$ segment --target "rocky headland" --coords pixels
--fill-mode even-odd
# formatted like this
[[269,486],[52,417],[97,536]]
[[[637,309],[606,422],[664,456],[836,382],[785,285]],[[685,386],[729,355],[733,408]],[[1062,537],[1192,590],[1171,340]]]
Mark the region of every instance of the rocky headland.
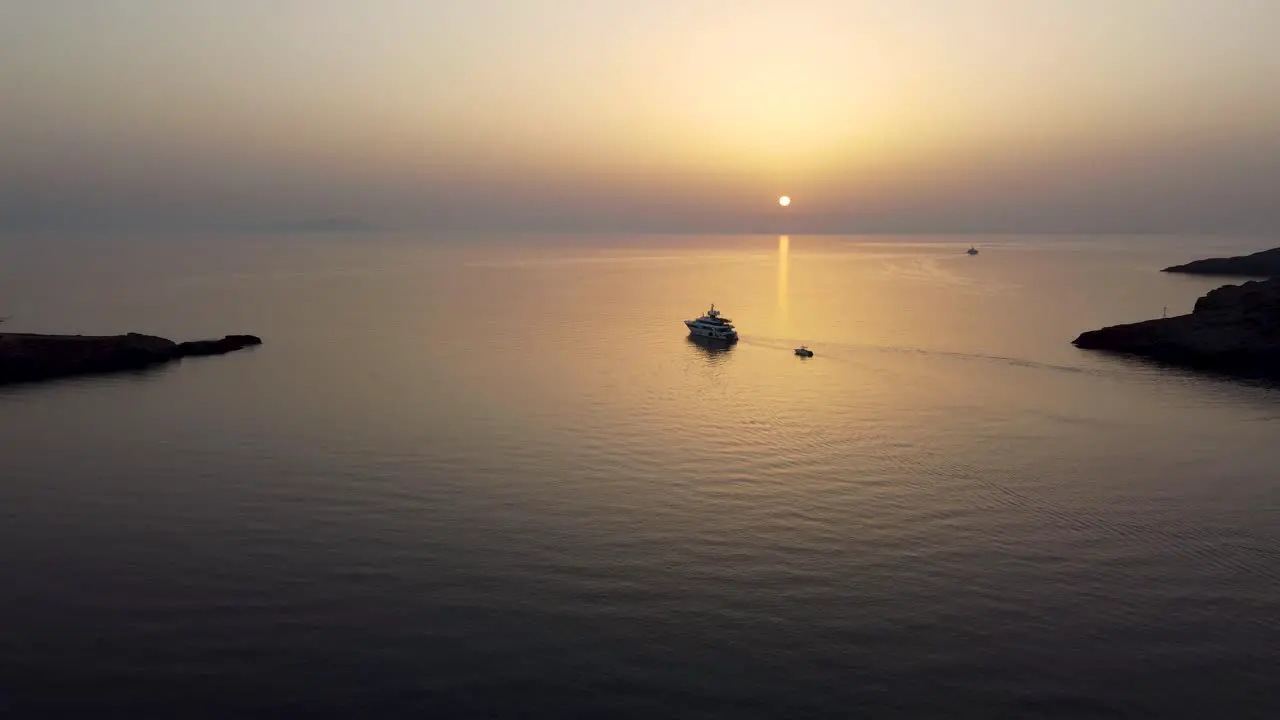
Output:
[[1229,276],[1263,278],[1280,277],[1280,247],[1243,256],[1220,258],[1208,258],[1166,268],[1162,272],[1206,275]]
[[1246,282],[1240,285],[1227,285],[1211,291],[1199,299],[1190,314],[1108,327],[1083,333],[1073,342],[1078,348],[1109,351],[1145,357],[1176,365],[1248,377],[1280,378],[1280,277],[1272,279]]
[[205,340],[178,343],[164,338],[134,333],[112,336],[53,335],[18,333],[0,333],[0,384],[37,381],[70,376],[143,369],[192,356],[219,355],[261,344],[261,339],[251,335],[230,335],[218,340]]

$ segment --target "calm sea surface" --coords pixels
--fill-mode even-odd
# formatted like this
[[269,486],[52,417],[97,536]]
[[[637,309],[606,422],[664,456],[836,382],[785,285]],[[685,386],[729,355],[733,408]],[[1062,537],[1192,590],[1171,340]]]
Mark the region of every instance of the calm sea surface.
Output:
[[[1280,717],[1280,390],[1077,351],[1069,342],[1084,329],[1190,311],[1196,297],[1224,281],[1159,274],[1165,264],[1268,247],[1268,238],[1114,237],[620,237],[512,238],[364,237],[9,239],[0,241],[0,311],[12,331],[159,334],[179,340],[246,332],[264,336],[262,348],[146,372],[0,389],[0,714],[141,717],[419,716],[424,717]],[[682,323],[714,303],[736,322],[744,339],[729,350],[691,342]],[[809,360],[791,354],[803,342],[817,353]]]

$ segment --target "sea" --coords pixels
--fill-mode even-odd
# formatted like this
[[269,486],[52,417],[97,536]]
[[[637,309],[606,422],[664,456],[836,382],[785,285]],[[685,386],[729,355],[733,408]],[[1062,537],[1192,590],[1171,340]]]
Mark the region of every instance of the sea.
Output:
[[[1273,247],[1274,236],[495,236],[407,233],[367,235],[11,237],[0,240],[0,311],[6,331],[96,334],[138,332],[186,340],[252,332],[265,340],[255,349],[137,372],[0,387],[0,717],[896,718],[1280,718],[1280,388],[1076,349],[1070,342],[1086,329],[1188,312],[1201,294],[1232,280],[1160,273],[1170,264]],[[737,325],[741,342],[722,347],[690,339],[684,323],[714,305]]]

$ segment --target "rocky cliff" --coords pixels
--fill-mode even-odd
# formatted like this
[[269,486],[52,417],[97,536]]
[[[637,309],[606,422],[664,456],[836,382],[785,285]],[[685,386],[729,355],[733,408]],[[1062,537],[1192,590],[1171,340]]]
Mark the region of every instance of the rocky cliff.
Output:
[[1185,366],[1247,376],[1280,378],[1280,278],[1221,287],[1199,298],[1191,314],[1109,327],[1083,333],[1073,342],[1077,347],[1138,355]]
[[115,336],[48,335],[16,333],[0,333],[0,384],[31,381],[76,375],[139,369],[172,361],[189,356],[222,354],[261,343],[261,338],[249,335],[235,335],[216,340],[177,343],[164,338],[133,333]]

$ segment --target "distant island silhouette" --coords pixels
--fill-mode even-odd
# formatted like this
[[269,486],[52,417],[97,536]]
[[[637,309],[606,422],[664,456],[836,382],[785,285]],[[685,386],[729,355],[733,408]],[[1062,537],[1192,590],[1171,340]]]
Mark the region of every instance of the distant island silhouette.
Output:
[[1259,277],[1280,277],[1280,248],[1273,248],[1248,255],[1223,258],[1208,258],[1166,268],[1162,272],[1207,275]]

